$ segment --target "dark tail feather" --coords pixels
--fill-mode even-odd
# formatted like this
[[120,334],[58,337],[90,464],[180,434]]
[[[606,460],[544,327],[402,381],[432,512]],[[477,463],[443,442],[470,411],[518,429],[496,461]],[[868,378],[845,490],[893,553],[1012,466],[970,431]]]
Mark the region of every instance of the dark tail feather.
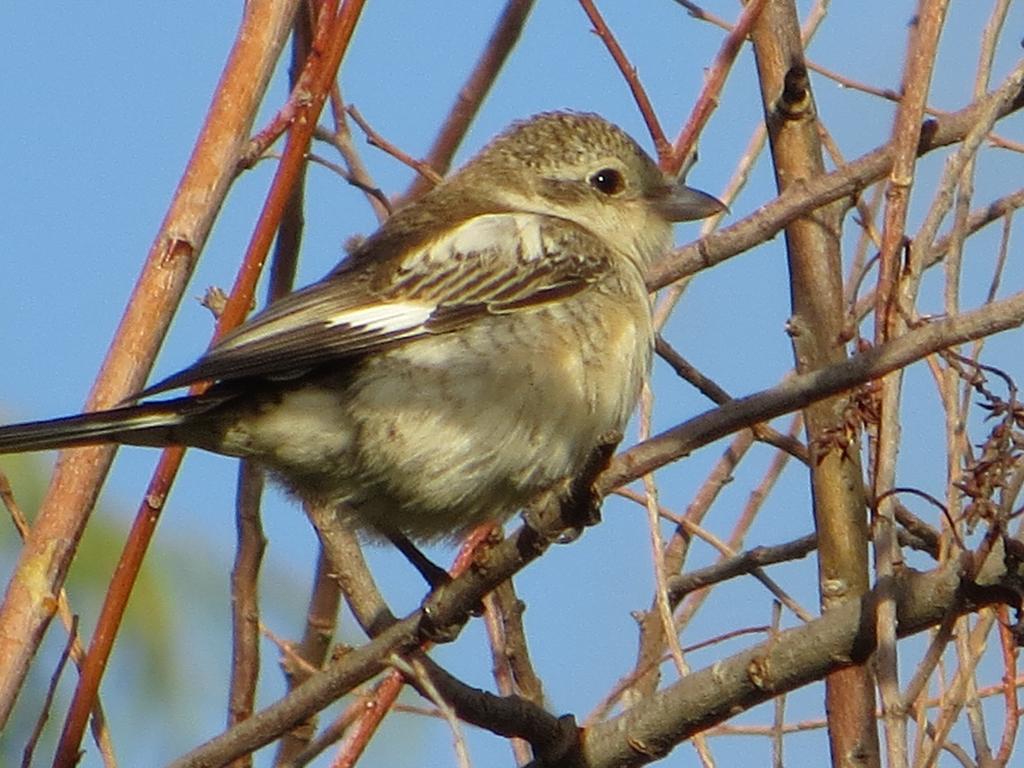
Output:
[[197,411],[195,398],[186,398],[129,406],[49,420],[0,426],[0,453],[12,453],[108,443],[119,443],[154,446],[173,444],[176,428]]

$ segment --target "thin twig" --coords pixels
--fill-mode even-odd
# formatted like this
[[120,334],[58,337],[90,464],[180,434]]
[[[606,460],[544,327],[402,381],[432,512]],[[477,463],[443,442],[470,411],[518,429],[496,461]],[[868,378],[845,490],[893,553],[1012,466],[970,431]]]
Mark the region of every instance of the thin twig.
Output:
[[766,0],[751,0],[746,3],[738,20],[723,42],[707,76],[701,93],[692,111],[691,116],[677,138],[669,155],[661,157],[663,170],[672,175],[678,174],[694,151],[697,139],[718,103],[720,94],[727,76],[750,32],[766,4]]
[[67,639],[53,671],[35,724],[26,742],[22,755],[22,768],[30,768],[32,763],[35,750],[49,716],[60,680],[67,662],[71,656],[73,647],[78,641],[78,619],[76,615],[72,620],[72,624]]
[[672,149],[662,129],[652,104],[640,80],[635,66],[631,63],[592,0],[577,0],[591,22],[593,32],[601,39],[626,82],[643,117],[653,142],[659,160],[663,162],[670,156]]
[[[507,59],[517,43],[534,4],[534,0],[507,0],[488,41],[467,80],[457,93],[456,99],[424,160],[425,164],[442,176],[449,170],[453,156]],[[416,198],[428,190],[433,185],[424,175],[418,175],[400,200],[404,203]]]
[[428,180],[433,186],[442,181],[442,176],[438,173],[424,161],[416,159],[387,140],[373,128],[354,105],[350,104],[346,106],[346,111],[363,131],[369,144],[380,149],[414,170]]
[[[72,612],[66,590],[62,586],[57,596],[57,614],[69,637],[70,656],[77,668],[81,668],[85,653],[77,629],[77,616]],[[106,768],[114,768],[116,764],[111,733],[98,695],[90,717],[91,732]],[[0,469],[0,500],[4,505],[20,538],[24,541],[28,535],[31,527],[25,514],[14,493],[6,474]]]
[[[228,698],[228,713],[227,722],[229,726],[248,718],[253,712],[260,666],[259,637],[260,618],[258,592],[258,578],[266,543],[259,510],[264,480],[262,470],[249,461],[239,463],[235,511],[237,542],[235,560],[231,574],[232,659]],[[251,757],[246,761],[251,766]],[[232,768],[242,768],[241,764]]]
[[423,667],[422,659],[414,656],[408,661],[394,654],[389,660],[391,665],[408,679],[415,680],[418,687],[426,693],[427,697],[439,710],[452,732],[457,761],[460,768],[470,768],[471,764],[465,737],[457,715],[433,683],[429,675]]

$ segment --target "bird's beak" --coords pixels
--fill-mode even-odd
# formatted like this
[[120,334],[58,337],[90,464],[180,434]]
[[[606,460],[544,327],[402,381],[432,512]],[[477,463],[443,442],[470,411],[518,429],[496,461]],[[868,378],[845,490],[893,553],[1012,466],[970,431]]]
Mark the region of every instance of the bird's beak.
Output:
[[702,219],[728,210],[726,205],[710,194],[677,183],[667,187],[651,201],[655,208],[667,221],[678,222]]

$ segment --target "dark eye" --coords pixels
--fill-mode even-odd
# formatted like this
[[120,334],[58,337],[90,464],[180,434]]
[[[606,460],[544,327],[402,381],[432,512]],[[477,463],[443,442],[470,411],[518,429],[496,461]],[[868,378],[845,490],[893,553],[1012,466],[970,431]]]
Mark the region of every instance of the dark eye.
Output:
[[611,168],[606,168],[596,172],[590,177],[589,182],[594,188],[603,193],[609,195],[617,194],[623,190],[625,186],[625,181],[622,175],[618,170]]

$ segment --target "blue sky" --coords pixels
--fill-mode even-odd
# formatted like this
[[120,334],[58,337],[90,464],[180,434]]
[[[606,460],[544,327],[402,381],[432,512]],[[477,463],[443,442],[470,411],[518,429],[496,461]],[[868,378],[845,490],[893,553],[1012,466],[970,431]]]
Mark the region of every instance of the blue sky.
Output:
[[[4,421],[47,417],[79,410],[188,156],[237,26],[240,4],[181,1],[173,3],[5,4],[0,13],[0,94],[8,110],[0,135],[0,254],[4,290],[0,305],[0,415]],[[227,667],[228,576],[233,546],[234,462],[193,452],[188,455],[150,556],[150,567],[169,584],[148,606],[135,601],[130,610],[164,617],[178,650],[172,661],[180,690],[170,713],[146,698],[145,655],[118,648],[103,692],[123,765],[158,764],[215,733],[223,719],[223,674]],[[585,715],[632,662],[637,636],[630,612],[648,607],[652,582],[647,529],[641,509],[611,500],[603,523],[572,546],[558,548],[518,577],[536,664],[546,681],[551,710]],[[388,138],[415,156],[424,153],[491,29],[502,3],[491,0],[425,3],[380,0],[369,2],[342,70],[342,93]],[[792,366],[784,327],[789,305],[782,238],[697,278],[667,333],[685,354],[734,394],[745,394],[777,382]],[[565,107],[601,112],[651,146],[628,90],[577,4],[542,2],[534,11],[522,40],[465,141],[462,160],[510,121],[542,110]],[[604,1],[602,11],[636,66],[669,136],[674,136],[688,114],[723,35],[668,0],[638,4]],[[810,52],[814,61],[877,86],[898,87],[911,2],[836,4]],[[297,507],[273,494],[264,513],[271,547],[265,583],[269,608],[264,620],[281,635],[299,631],[314,554],[312,536]],[[309,173],[306,234],[299,283],[315,280],[339,260],[346,237],[371,231],[376,223],[361,195],[322,167]],[[689,183],[717,194],[726,184],[761,113],[751,54],[744,51],[701,143],[700,158]],[[208,285],[229,287],[270,178],[271,162],[264,162],[237,183],[207,245],[188,294],[199,298]],[[815,76],[818,109],[847,157],[853,158],[887,139],[893,106]],[[950,110],[967,103],[987,3],[953,4],[931,103]],[[389,722],[366,765],[447,765],[453,762],[446,728],[401,716]],[[811,531],[805,476],[791,467],[748,542],[774,544]],[[97,514],[116,531],[127,525],[157,457],[155,451],[123,449]],[[768,621],[765,592],[745,581],[726,586],[688,644],[736,626]],[[195,300],[182,305],[154,373],[155,379],[190,363],[207,346],[212,318]],[[480,622],[473,622],[455,645],[438,651],[437,659],[475,685],[491,684]],[[659,474],[665,505],[680,510],[722,450],[715,445]],[[391,551],[373,550],[371,562],[396,609],[410,610],[423,594],[416,575]],[[659,367],[656,428],[667,427],[709,406]],[[1004,153],[982,159],[980,199],[1016,188],[1022,175],[1020,156]],[[774,196],[771,168],[762,158],[732,210],[732,220],[744,216]],[[382,189],[398,193],[412,178],[409,170],[367,146],[362,154]],[[760,447],[723,499],[724,510],[739,507],[772,454]],[[806,563],[779,569],[784,583],[807,607],[817,603]],[[482,734],[470,734],[475,766],[509,765],[506,748]],[[908,395],[907,414],[935,406],[920,366],[909,377],[922,386]],[[992,252],[978,252],[980,282],[965,285],[965,304],[973,307],[984,293]],[[764,742],[716,742],[716,756],[766,755]],[[930,464],[910,462],[904,481],[942,489]],[[261,696],[267,704],[281,689],[270,645]],[[912,420],[911,446],[942,439],[925,418]],[[820,713],[820,688],[793,697],[810,717]],[[263,109],[264,121],[286,97],[280,72]],[[695,667],[747,644],[740,640],[693,656]],[[1017,57],[1009,34],[998,59],[997,80]],[[738,3],[708,0],[709,11],[734,19]],[[692,749],[683,745],[667,765],[695,765]],[[160,727],[140,735],[134,728],[140,711]],[[1019,337],[992,342],[993,356],[1019,345]],[[923,185],[942,168],[934,159],[921,165]],[[429,760],[398,759],[413,743]],[[1019,287],[1022,267],[1014,264],[1005,284]],[[1018,4],[1007,28],[1020,30],[1024,12]],[[1021,120],[1015,117],[1000,130],[1019,137]],[[691,566],[709,562],[711,551],[698,548]],[[679,227],[680,243],[694,238],[696,226]],[[91,744],[82,765],[98,765]],[[0,554],[0,575],[9,571],[9,555]],[[0,749],[22,744],[15,734]],[[189,599],[200,588],[207,600]]]

